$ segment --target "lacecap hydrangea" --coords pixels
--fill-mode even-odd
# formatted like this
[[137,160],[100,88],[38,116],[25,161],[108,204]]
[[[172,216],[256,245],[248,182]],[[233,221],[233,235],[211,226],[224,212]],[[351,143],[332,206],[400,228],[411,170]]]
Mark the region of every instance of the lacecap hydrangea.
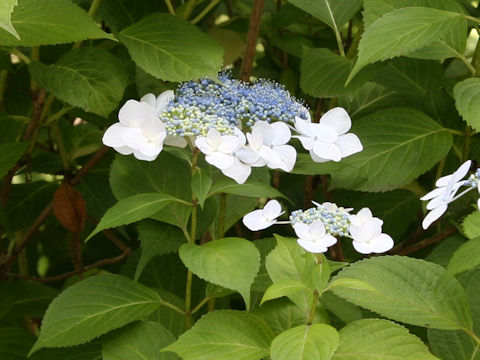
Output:
[[[312,123],[308,108],[300,101],[294,97],[282,86],[272,81],[261,79],[253,83],[246,83],[232,78],[229,73],[221,73],[216,80],[204,79],[181,83],[175,92],[169,90],[156,97],[152,94],[145,95],[139,100],[128,100],[120,109],[118,117],[119,121],[108,128],[103,137],[104,144],[125,155],[133,154],[139,160],[154,161],[165,145],[185,147],[188,142],[205,154],[208,162],[239,183],[244,183],[250,175],[252,167],[266,166],[272,169],[280,169],[288,172],[292,170],[296,161],[297,153],[294,147],[289,144],[292,138],[298,138],[303,147],[310,152],[312,159],[317,162],[333,160],[338,162],[342,158],[363,150],[358,136],[347,132],[351,126],[351,119],[343,108],[334,108],[323,115],[319,124]],[[292,130],[299,134],[292,137]]]

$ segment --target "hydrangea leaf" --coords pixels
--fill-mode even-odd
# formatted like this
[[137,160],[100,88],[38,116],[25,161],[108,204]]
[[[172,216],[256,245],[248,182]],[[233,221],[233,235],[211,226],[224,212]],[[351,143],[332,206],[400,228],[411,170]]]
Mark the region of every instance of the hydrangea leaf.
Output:
[[[397,9],[408,7],[425,7],[461,13],[465,11],[458,2],[449,0],[364,0],[364,9],[363,14],[365,27],[367,28],[377,19],[388,13]],[[457,25],[453,27],[439,40],[437,40],[419,49],[409,53],[405,56],[421,59],[444,59],[452,57],[457,57],[459,53],[464,54],[467,35],[467,21],[463,18]]]
[[32,360],[55,360],[59,359],[64,360],[97,360],[101,359],[101,350],[102,346],[100,342],[94,340],[94,341],[84,344],[76,346],[64,348],[45,348],[38,351],[28,358]]
[[210,196],[218,193],[222,193],[252,197],[263,197],[278,198],[278,197],[287,198],[283,194],[276,189],[267,184],[258,181],[250,180],[243,184],[237,184],[234,180],[228,179],[221,179],[213,184],[211,188],[208,196]]
[[152,216],[168,204],[178,200],[169,195],[156,193],[145,193],[141,194],[137,194],[121,200],[109,209],[107,211],[91,234],[84,240],[87,241],[102,230],[118,226],[129,224]]
[[[176,198],[191,202],[192,196],[190,186],[191,176],[190,171],[190,167],[184,162],[166,152],[162,152],[154,162],[139,161],[132,156],[127,156],[117,155],[112,165],[110,173],[110,185],[113,193],[118,200],[122,199],[135,194],[153,192],[168,194]],[[185,227],[191,212],[191,206],[181,203],[170,203],[166,207],[155,214],[152,218],[164,222],[180,227]]]
[[138,279],[147,263],[155,256],[178,251],[179,247],[186,241],[185,237],[182,231],[177,227],[150,219],[144,219],[138,225],[139,239],[141,243],[141,253],[135,273],[134,280]]
[[250,288],[260,267],[260,254],[257,248],[250,242],[245,239],[239,238],[225,238],[200,245],[190,244],[183,244],[179,251],[179,256],[189,270],[202,279],[221,286],[238,291],[245,301],[247,309],[250,307]]
[[474,212],[465,217],[465,218],[462,223],[463,232],[468,239],[473,239],[479,237],[480,237],[480,212],[478,211],[474,211]]
[[21,328],[17,327],[2,327],[0,330],[0,358],[4,359],[15,360],[23,360],[27,358],[27,355],[35,340],[35,338],[32,334],[25,330]]
[[454,88],[454,95],[456,108],[467,124],[478,131],[480,130],[480,121],[478,117],[478,113],[480,110],[480,78],[471,78],[464,80],[457,83]]
[[119,35],[121,41],[125,45],[136,64],[148,73],[162,80],[178,82],[204,77],[215,77],[223,62],[223,48],[194,25],[178,17],[162,13],[155,13],[147,16],[138,22],[122,30]]
[[265,322],[252,314],[242,311],[223,310],[219,311],[210,312],[202,317],[191,329],[180,336],[178,340],[163,350],[175,352],[185,360],[202,360],[206,359],[225,360],[237,359],[248,360],[257,360],[269,355],[270,344],[275,335]]
[[4,0],[0,5],[0,28],[4,29],[5,30],[14,36],[18,39],[20,39],[18,34],[13,26],[11,22],[11,14],[18,0]]
[[279,281],[274,283],[268,287],[263,296],[260,304],[262,305],[264,302],[275,299],[285,296],[300,292],[305,290],[308,288],[302,282],[293,280],[285,280],[283,281]]
[[29,69],[33,78],[54,95],[65,102],[79,107],[86,111],[106,117],[118,106],[128,82],[128,76],[126,70],[119,59],[105,50],[92,47],[83,47],[78,49],[73,49],[67,52],[54,64],[46,65],[38,61],[30,62]]
[[192,176],[191,185],[192,191],[196,196],[201,207],[203,208],[206,199],[211,186],[212,186],[212,178],[206,170],[196,167],[194,172]]
[[85,11],[68,0],[18,0],[18,3],[11,14],[11,23],[17,32],[19,39],[6,30],[0,28],[0,45],[15,46],[28,46],[49,45],[73,42],[88,39],[98,39],[105,38],[114,39],[112,35],[106,33],[89,17]]
[[103,344],[102,353],[103,360],[175,360],[179,358],[174,353],[159,353],[164,347],[175,341],[175,337],[164,327],[158,323],[148,322],[138,322],[124,328],[110,338]]
[[452,276],[441,266],[418,259],[396,256],[383,256],[359,261],[343,269],[334,279],[351,278],[360,280],[372,286],[376,291],[359,290],[351,288],[336,287],[332,289],[334,293],[348,301],[389,318],[409,324],[432,328],[456,330],[464,328],[471,329],[472,321],[469,304],[463,289],[456,279]]
[[358,59],[347,80],[347,84],[364,66],[368,64],[407,54],[440,39],[449,31],[457,25],[464,21],[463,14],[454,12],[422,7],[409,7],[395,10],[374,21],[372,25],[365,30],[360,41],[359,46]]
[[420,339],[413,335],[404,327],[387,320],[379,319],[362,319],[349,324],[340,331],[340,343],[337,350],[331,360],[368,360],[372,359],[411,360],[439,360],[429,352],[427,347]]
[[362,1],[360,0],[291,0],[290,3],[308,13],[316,17],[336,31],[352,18],[362,6]]
[[272,342],[270,356],[272,360],[298,360],[321,359],[330,359],[337,348],[339,344],[339,334],[332,326],[324,324],[314,324],[312,325],[301,325],[285,331],[276,337]]
[[103,274],[88,278],[69,287],[60,294],[50,305],[43,319],[40,335],[30,353],[46,347],[62,347],[82,344],[95,338],[105,333],[142,318],[151,313],[160,305],[161,298],[156,292],[123,276],[110,274]]
[[450,273],[454,275],[458,274],[476,267],[480,265],[480,256],[471,256],[474,254],[480,254],[480,237],[477,237],[466,242],[455,251],[449,263],[447,268]]
[[0,178],[3,178],[7,173],[15,164],[20,157],[21,157],[28,147],[28,142],[16,142],[14,143],[10,143],[0,144]]

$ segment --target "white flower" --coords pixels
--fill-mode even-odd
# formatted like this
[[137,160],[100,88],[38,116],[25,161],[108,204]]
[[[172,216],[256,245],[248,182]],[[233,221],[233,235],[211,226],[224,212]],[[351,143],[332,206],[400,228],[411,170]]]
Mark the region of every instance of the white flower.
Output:
[[351,225],[349,231],[353,239],[352,243],[356,251],[362,254],[381,253],[388,251],[393,247],[394,243],[393,239],[389,235],[382,233],[382,229],[383,221],[375,217],[372,217],[369,209],[364,208],[356,215],[351,215],[350,218],[354,217]]
[[222,170],[227,169],[234,165],[235,159],[233,152],[239,147],[240,141],[239,137],[232,135],[221,135],[217,129],[211,128],[208,132],[206,137],[202,136],[197,138],[195,141],[196,146],[200,149],[200,151],[206,155],[205,158],[207,162]]
[[242,151],[237,156],[244,162],[256,167],[267,166],[272,169],[281,169],[289,173],[293,169],[296,159],[296,152],[295,148],[287,144],[291,137],[291,132],[287,125],[282,122],[277,122],[270,124],[264,121],[257,121],[253,127],[251,133],[247,133],[249,145]]
[[121,108],[118,115],[119,121],[108,128],[102,139],[104,144],[113,148],[120,153],[126,155],[133,153],[136,158],[142,160],[153,161],[162,150],[166,132],[165,126],[155,114],[151,106],[144,102],[139,102],[135,100],[128,100]]
[[271,226],[276,223],[276,218],[283,214],[281,206],[277,200],[271,200],[267,202],[263,209],[255,210],[247,214],[243,218],[243,222],[247,228],[253,231],[263,230]]
[[246,142],[245,136],[241,130],[235,127],[234,135],[237,136],[239,140],[238,145],[233,151],[234,161],[233,165],[228,168],[221,170],[224,175],[234,179],[237,183],[242,184],[247,180],[251,173],[251,166],[245,163],[239,159],[238,154],[244,147]]
[[308,225],[302,222],[298,222],[293,225],[294,230],[297,236],[298,236],[297,243],[303,248],[307,251],[313,253],[321,253],[326,252],[328,247],[331,246],[337,242],[337,239],[333,236],[327,233],[324,225],[322,221],[318,220]]
[[463,184],[462,180],[467,173],[471,165],[471,161],[469,160],[461,165],[454,173],[442,177],[437,180],[435,184],[438,187],[428,193],[419,200],[425,201],[430,200],[427,204],[426,208],[430,211],[424,219],[422,223],[423,229],[427,229],[431,224],[439,218],[446,212],[449,203],[453,201],[456,193]]
[[337,107],[330,110],[322,116],[318,124],[296,117],[295,122],[295,128],[300,135],[292,137],[299,139],[305,149],[309,151],[312,158],[315,162],[324,162],[330,160],[338,162],[341,158],[346,157],[363,150],[363,147],[359,139],[355,134],[347,133],[351,126],[351,120],[347,112],[343,108]]

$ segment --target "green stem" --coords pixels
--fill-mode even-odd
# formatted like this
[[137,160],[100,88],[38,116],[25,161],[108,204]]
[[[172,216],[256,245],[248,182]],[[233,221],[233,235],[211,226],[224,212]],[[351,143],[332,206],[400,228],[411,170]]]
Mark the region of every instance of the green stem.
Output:
[[480,339],[471,329],[463,328],[465,329],[461,329],[470,336],[477,344],[478,345],[480,345]]
[[17,49],[15,48],[14,48],[10,50],[11,53],[15,55],[27,64],[30,64],[31,60],[30,58]]
[[55,138],[58,149],[61,159],[64,170],[69,170],[69,160],[68,156],[61,133],[57,123],[52,124],[52,128]]
[[[39,46],[32,46],[31,49],[31,60],[34,61],[38,61],[40,53]],[[34,92],[38,90],[38,84],[32,76],[31,81],[31,88],[32,92]]]
[[345,57],[345,53],[343,43],[341,37],[340,31],[339,31],[332,11],[330,7],[329,1],[325,1],[325,3],[327,7],[329,13],[334,26],[334,30],[337,43],[340,54],[343,57]]
[[184,11],[182,13],[182,17],[186,20],[188,20],[190,17],[196,5],[197,1],[198,0],[188,0],[188,1],[185,5]]
[[307,325],[311,325],[313,322],[316,311],[318,300],[319,295],[317,290],[315,290],[314,293],[313,299],[308,318],[307,319]]
[[[90,7],[88,11],[88,16],[93,18],[95,15],[100,5],[101,1],[102,0],[93,0]],[[79,48],[83,44],[83,40],[80,40],[75,43],[72,48]]]
[[444,157],[439,163],[437,168],[436,175],[434,183],[441,177],[445,166],[446,161],[446,157]]
[[452,134],[461,136],[465,136],[465,133],[461,131],[453,129],[447,128],[444,129],[446,130]]
[[184,315],[184,311],[176,306],[166,301],[162,300],[159,301],[161,305],[169,308],[183,315]]
[[222,238],[224,237],[225,231],[225,218],[226,212],[227,198],[227,194],[223,193],[220,196],[220,207],[219,211],[218,230],[217,237],[221,239]]
[[192,325],[193,321],[191,309],[191,295],[192,289],[193,273],[189,270],[188,269],[187,276],[186,286],[185,303],[185,313],[184,311],[185,317],[186,329],[190,329]]
[[192,20],[191,21],[192,24],[196,24],[197,23],[210,12],[210,10],[216,6],[220,1],[221,0],[212,0],[202,11],[199,15],[198,15]]
[[462,162],[466,161],[469,157],[470,139],[472,133],[472,129],[467,125],[465,129],[465,133],[464,134],[465,138],[463,143],[462,152]]
[[480,39],[478,39],[474,53],[472,57],[472,61],[471,65],[473,66],[475,70],[474,74],[476,77],[480,76]]
[[175,11],[172,4],[170,0],[165,0],[165,3],[169,12],[171,15],[175,15]]
[[346,56],[348,58],[353,58],[355,53],[357,49],[364,29],[363,24],[362,22],[359,27],[349,48],[348,49]]
[[200,310],[205,304],[211,300],[211,298],[209,297],[205,297],[191,312],[191,314],[193,314]]
[[44,123],[44,125],[48,125],[54,122],[74,108],[75,107],[72,106],[68,107],[64,107],[56,113],[48,117]]
[[464,18],[468,20],[470,20],[478,24],[480,23],[480,19],[470,16],[466,15],[464,15]]

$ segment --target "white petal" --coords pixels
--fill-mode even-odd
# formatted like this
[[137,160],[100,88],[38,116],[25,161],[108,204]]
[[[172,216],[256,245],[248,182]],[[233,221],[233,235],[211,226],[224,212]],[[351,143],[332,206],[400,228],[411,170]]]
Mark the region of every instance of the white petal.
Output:
[[448,207],[445,203],[444,205],[438,207],[429,212],[424,219],[422,223],[422,227],[426,230],[429,226],[443,215],[446,211]]
[[312,151],[319,157],[326,159],[332,160],[337,162],[340,161],[342,156],[339,147],[334,144],[316,141],[313,146],[313,147]]
[[363,235],[361,230],[361,226],[351,225],[349,227],[349,232],[352,238],[356,241],[363,242],[364,240]]
[[143,134],[143,133],[142,129],[138,128],[129,128],[128,130],[123,133],[122,138],[127,146],[131,147],[133,149],[138,149],[139,145],[147,143],[148,141]]
[[208,132],[206,137],[209,144],[211,146],[216,149],[222,142],[222,137],[220,133],[217,129],[213,128],[211,128]]
[[372,219],[365,222],[361,227],[361,237],[366,241],[368,241],[377,237],[381,234],[382,227],[382,223],[380,219],[376,218],[372,218]]
[[155,109],[156,103],[156,98],[154,94],[152,93],[147,93],[149,94],[145,94],[140,100],[140,102],[145,103],[152,107],[154,109]]
[[471,162],[472,161],[468,160],[462,164],[453,174],[443,176],[436,181],[435,185],[438,187],[447,186],[453,176],[454,180],[454,182],[457,182],[462,179],[467,173],[468,172],[471,165]]
[[157,97],[156,102],[155,110],[157,115],[166,110],[169,103],[173,100],[175,96],[173,91],[171,90],[167,90],[162,93]]
[[298,222],[293,225],[293,228],[295,232],[295,233],[299,239],[308,240],[309,240],[310,242],[311,238],[309,230],[309,226],[307,224],[300,222]]
[[362,254],[368,254],[372,253],[372,251],[369,243],[357,241],[354,240],[353,242],[352,240],[352,244],[356,251]]
[[372,211],[368,208],[363,208],[355,215],[351,215],[349,218],[351,223],[356,226],[360,226],[367,221],[373,218]]
[[150,140],[154,140],[155,139],[163,143],[163,139],[165,138],[166,134],[165,126],[161,120],[155,117],[153,117],[147,120],[142,128],[143,133],[146,138]]
[[440,187],[431,191],[422,197],[421,196],[420,200],[424,201],[428,200],[441,196],[445,193],[445,187]]
[[118,122],[109,127],[104,134],[102,140],[103,144],[110,147],[121,147],[126,145],[125,142],[122,137],[125,132],[129,129],[128,127]]
[[265,160],[266,163],[268,167],[274,168],[278,167],[278,164],[280,164],[282,160],[279,154],[278,154],[271,148],[266,146],[262,146],[259,150],[259,154],[261,158]]
[[480,197],[477,201],[477,206],[480,211]]
[[152,161],[156,159],[157,156],[150,156],[146,155],[140,151],[138,150],[134,150],[134,153],[133,153],[135,157],[136,158],[140,160],[148,161]]
[[120,147],[114,147],[114,149],[118,152],[123,155],[129,155],[133,153],[133,149],[127,146],[122,146]]
[[294,147],[289,145],[280,145],[273,148],[274,152],[280,157],[281,161],[280,163],[274,165],[269,163],[268,166],[271,168],[278,168],[283,170],[289,173],[293,168],[295,164],[297,155],[296,151]]
[[259,160],[260,156],[258,153],[248,148],[244,147],[237,151],[235,155],[237,157],[243,162],[247,164],[252,164]]
[[282,214],[282,211],[280,203],[276,200],[270,200],[270,201],[266,203],[263,209],[263,214],[266,219],[271,221],[275,219]]
[[371,240],[370,242],[370,246],[372,250],[372,252],[377,253],[381,253],[385,252],[389,250],[394,247],[394,242],[392,238],[388,235],[383,233],[377,237]]
[[257,149],[259,149],[265,143],[264,140],[264,130],[265,126],[260,124],[263,122],[257,122],[252,129],[252,132],[247,134],[248,141],[251,146]]
[[325,226],[324,225],[322,221],[318,220],[309,225],[309,232],[312,238],[314,239],[318,239],[323,238],[326,234]]
[[167,145],[177,147],[184,148],[187,146],[187,142],[185,138],[181,136],[167,135],[164,140],[164,144]]
[[319,122],[321,124],[328,125],[334,127],[338,135],[339,134],[344,134],[350,129],[351,125],[351,120],[346,110],[340,107],[335,107],[324,114],[321,118]]
[[144,122],[150,117],[155,116],[153,108],[149,104],[130,99],[123,105],[119,111],[118,118],[121,123],[127,126],[136,128],[137,127],[142,127]]
[[234,164],[234,159],[233,155],[226,154],[219,152],[212,152],[212,153],[206,156],[205,159],[207,162],[222,170],[222,169],[226,169],[230,167]]
[[223,136],[222,137],[222,143],[217,147],[218,151],[225,153],[232,153],[238,148],[239,142],[239,138],[233,135],[225,135]]
[[326,159],[316,155],[313,150],[310,150],[309,152],[311,157],[313,161],[318,163],[330,161],[329,159]]
[[313,138],[305,136],[293,136],[293,138],[298,138],[300,141],[304,149],[309,150],[311,150],[313,147],[314,142]]
[[326,246],[327,247],[334,245],[337,241],[337,239],[333,236],[329,234],[326,234],[321,240],[322,244]]
[[139,151],[143,154],[148,157],[154,157],[156,158],[162,150],[163,146],[159,146],[152,143],[146,143],[148,144],[143,144],[139,146],[138,151]]
[[322,253],[327,251],[328,249],[321,243],[308,240],[298,239],[297,238],[297,243],[304,249],[309,252],[314,253]]
[[363,147],[359,139],[356,134],[348,133],[350,134],[340,135],[335,143],[339,148],[343,157],[346,157],[363,150]]
[[254,231],[262,230],[274,224],[273,220],[269,222],[262,214],[262,210],[255,210],[243,216],[243,222],[246,227],[251,230]]
[[250,175],[251,171],[251,166],[247,164],[242,163],[238,158],[235,158],[234,163],[230,168],[224,169],[221,170],[224,175],[233,179],[237,182],[237,183],[242,184],[247,180]]
[[328,143],[333,143],[337,141],[338,137],[337,133],[334,127],[328,125],[313,123],[310,126],[310,134],[305,134],[308,136],[312,136],[310,137],[317,138],[315,140]]
[[198,149],[203,153],[207,155],[208,155],[214,152],[214,150],[212,146],[209,143],[207,139],[208,138],[201,136],[203,137],[197,137],[196,141],[195,139],[195,144]]
[[295,128],[297,131],[299,133],[306,136],[310,136],[311,135],[310,126],[311,122],[309,121],[304,120],[298,117],[295,117]]
[[[240,129],[236,128],[234,128],[234,134],[239,140],[238,148],[240,149],[241,148],[246,145],[246,139],[245,135]],[[241,125],[241,122],[240,123]]]
[[291,132],[289,128],[285,123],[281,122],[276,122],[270,125],[273,133],[273,137],[271,141],[271,145],[277,146],[279,145],[283,145],[289,142],[291,137]]
[[426,208],[427,210],[431,210],[448,203],[451,198],[449,200],[448,196],[444,198],[444,196],[441,196],[434,198],[427,203]]

